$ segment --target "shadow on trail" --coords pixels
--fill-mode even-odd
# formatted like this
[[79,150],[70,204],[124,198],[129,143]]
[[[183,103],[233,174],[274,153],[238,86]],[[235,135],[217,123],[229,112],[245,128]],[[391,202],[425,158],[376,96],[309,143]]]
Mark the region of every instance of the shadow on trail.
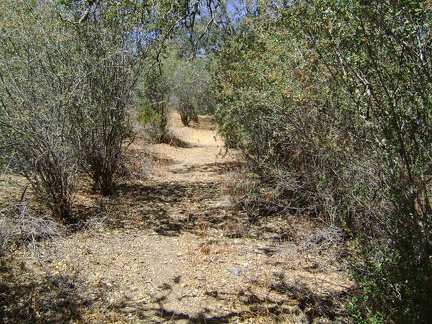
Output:
[[80,322],[82,318],[81,310],[91,305],[92,301],[81,296],[79,292],[85,286],[73,276],[53,275],[49,275],[39,279],[40,280],[29,279],[24,282],[17,277],[16,270],[14,270],[6,264],[6,260],[1,260],[2,263],[0,271],[0,323],[57,323]]
[[189,183],[166,182],[153,184],[131,183],[124,183],[119,186],[118,196],[105,201],[105,205],[99,209],[106,214],[108,226],[112,228],[130,228],[151,230],[161,235],[176,236],[183,231],[206,227],[218,226],[240,210],[235,206],[215,206],[215,199],[221,195],[219,182],[197,182]]
[[186,174],[196,172],[201,172],[211,174],[224,174],[228,172],[232,172],[240,169],[245,163],[234,161],[236,162],[226,162],[222,163],[218,162],[213,163],[209,163],[202,165],[192,165],[188,167],[184,168],[180,170],[176,170],[175,173],[180,174]]

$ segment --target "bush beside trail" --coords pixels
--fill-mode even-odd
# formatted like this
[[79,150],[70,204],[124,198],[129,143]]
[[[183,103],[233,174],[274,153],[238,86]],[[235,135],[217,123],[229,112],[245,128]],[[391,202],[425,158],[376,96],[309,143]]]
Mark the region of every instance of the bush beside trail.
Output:
[[224,45],[219,53],[215,79],[218,104],[217,119],[220,131],[228,145],[242,150],[249,164],[249,187],[246,198],[249,206],[277,205],[279,210],[298,211],[320,218],[326,223],[344,228],[355,241],[358,254],[353,260],[353,272],[361,292],[352,303],[353,316],[360,321],[402,322],[408,320],[418,323],[426,322],[432,315],[431,294],[432,266],[430,180],[432,139],[430,118],[432,74],[430,64],[432,49],[430,28],[432,16],[429,1],[397,1],[366,4],[356,1],[294,1],[289,4],[272,7],[258,4],[256,10],[243,20],[242,32]]

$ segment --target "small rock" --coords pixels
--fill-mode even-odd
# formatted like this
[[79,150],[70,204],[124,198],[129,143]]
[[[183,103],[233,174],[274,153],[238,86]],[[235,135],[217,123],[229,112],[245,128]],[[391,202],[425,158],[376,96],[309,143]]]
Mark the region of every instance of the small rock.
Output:
[[242,273],[243,272],[239,269],[235,267],[232,267],[228,269],[230,272],[237,276],[240,276]]
[[180,283],[181,279],[181,275],[177,275],[179,276],[175,276],[173,279],[174,282],[176,283]]

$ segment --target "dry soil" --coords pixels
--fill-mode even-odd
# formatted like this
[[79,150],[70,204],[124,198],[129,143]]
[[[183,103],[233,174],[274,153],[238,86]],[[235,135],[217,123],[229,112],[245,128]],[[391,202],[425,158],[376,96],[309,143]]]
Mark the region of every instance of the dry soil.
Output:
[[[84,228],[74,233],[39,243],[37,249],[20,249],[14,256],[20,266],[9,269],[9,277],[2,280],[13,280],[16,287],[4,285],[9,297],[26,309],[23,313],[31,322],[68,321],[80,323],[161,323],[165,322],[192,323],[309,323],[346,322],[343,301],[352,284],[344,265],[344,249],[340,234],[336,229],[322,227],[313,221],[288,215],[264,216],[257,222],[253,222],[238,202],[239,198],[233,182],[243,165],[240,153],[225,150],[223,141],[215,134],[211,117],[200,116],[199,123],[188,127],[182,125],[178,116],[173,114],[171,120],[172,135],[182,147],[164,144],[149,145],[138,139],[128,147],[129,165],[115,197],[102,198],[85,190],[75,198],[83,216]],[[3,310],[4,321],[12,323],[13,306],[8,305]]]

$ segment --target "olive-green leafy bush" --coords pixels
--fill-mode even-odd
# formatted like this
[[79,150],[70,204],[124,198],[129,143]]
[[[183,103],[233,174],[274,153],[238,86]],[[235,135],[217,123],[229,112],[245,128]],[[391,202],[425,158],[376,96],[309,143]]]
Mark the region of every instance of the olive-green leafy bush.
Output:
[[170,100],[172,105],[176,108],[180,115],[183,123],[186,127],[192,121],[197,122],[197,113],[212,113],[214,109],[214,103],[211,91],[211,77],[208,68],[209,59],[205,57],[198,57],[191,59],[176,56],[169,59],[166,70],[168,75],[170,88]]
[[[157,133],[156,138],[162,142],[169,142],[167,118],[170,109],[176,110],[180,115],[182,122],[187,127],[191,121],[198,122],[198,113],[206,114],[214,112],[214,101],[212,91],[210,69],[208,57],[201,57],[189,58],[179,55],[180,49],[178,42],[174,42],[170,45],[170,49],[162,60],[160,65],[155,67],[143,75],[138,86],[138,93],[142,104],[140,121],[146,124],[154,124]],[[146,115],[148,118],[141,118]]]
[[270,198],[287,209],[308,212],[320,217],[325,221],[344,227],[359,242],[353,268],[359,287],[363,291],[351,305],[357,320],[379,320],[389,322],[426,322],[432,311],[431,280],[432,270],[430,184],[432,129],[430,114],[432,94],[431,69],[431,4],[427,1],[405,1],[377,2],[316,0],[312,1],[292,1],[277,11],[261,4],[258,16],[244,19],[243,32],[221,48],[215,78],[218,103],[217,118],[220,131],[229,146],[242,149],[260,186],[272,189]]
[[155,66],[142,76],[138,85],[138,93],[140,106],[139,109],[138,120],[144,125],[150,127],[151,131],[149,135],[161,143],[170,143],[170,137],[168,125],[169,112],[170,112],[168,104],[169,94],[169,87],[167,79],[160,66]]
[[[3,1],[1,5],[0,65],[1,73],[0,95],[1,99],[0,114],[2,148],[9,164],[14,170],[28,179],[40,201],[47,205],[54,215],[67,222],[75,222],[72,207],[75,179],[78,167],[77,154],[70,140],[73,135],[73,125],[67,117],[67,112],[73,109],[69,94],[77,83],[69,72],[76,64],[69,54],[74,51],[70,33],[58,34],[61,30],[60,22],[54,19],[56,14],[48,3],[43,3],[37,8],[31,2],[17,1]],[[46,20],[52,20],[52,24],[46,24]]]

